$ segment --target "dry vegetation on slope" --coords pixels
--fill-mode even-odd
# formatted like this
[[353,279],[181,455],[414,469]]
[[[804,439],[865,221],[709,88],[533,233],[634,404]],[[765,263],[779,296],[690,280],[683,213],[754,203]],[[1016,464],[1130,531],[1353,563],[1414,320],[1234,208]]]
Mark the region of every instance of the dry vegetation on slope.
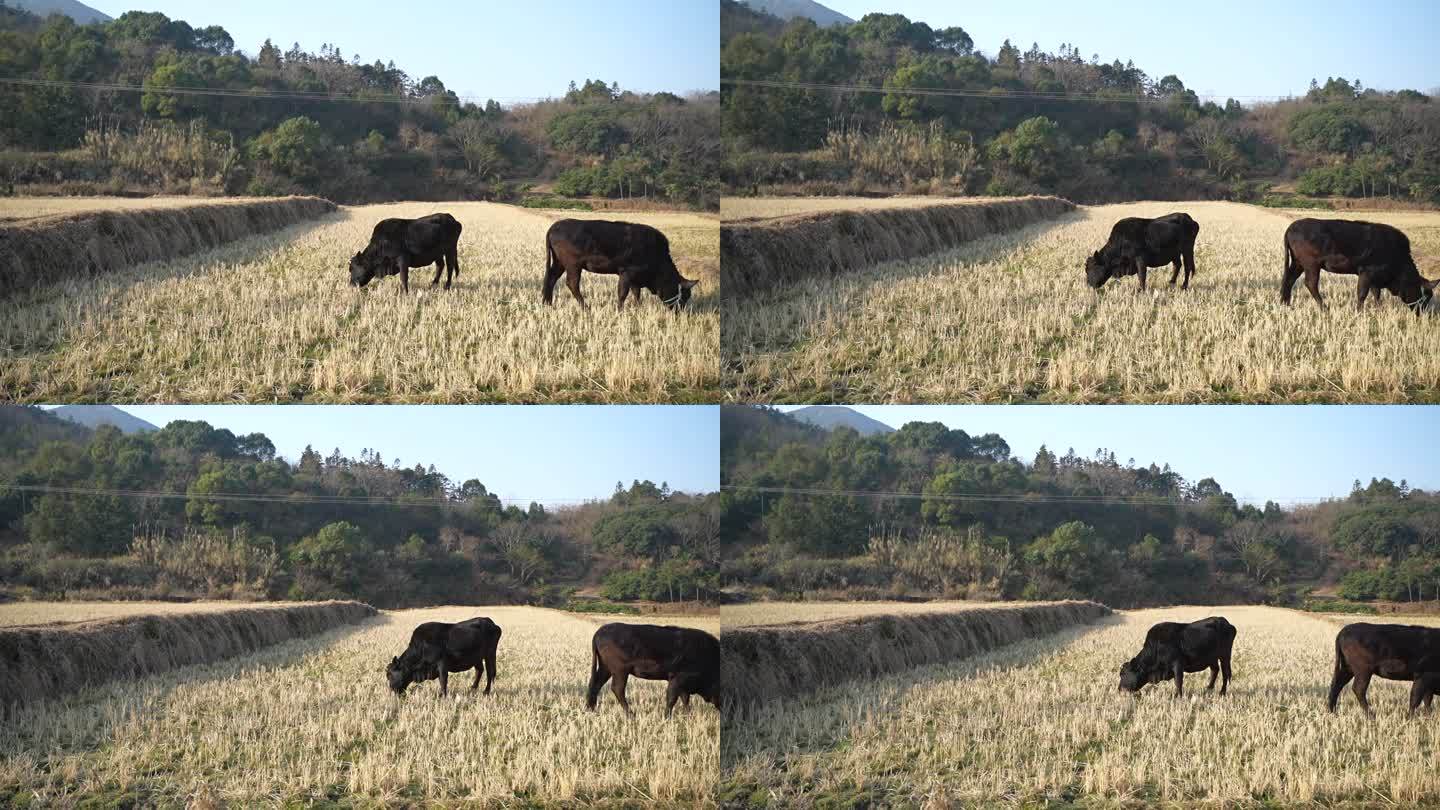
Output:
[[[1382,308],[1354,312],[1354,278],[1326,273],[1320,285],[1331,306],[1322,313],[1302,288],[1289,309],[1278,303],[1283,231],[1294,216],[1238,204],[1206,202],[1160,202],[1093,207],[1008,234],[984,238],[948,253],[880,266],[834,278],[798,281],[757,297],[722,301],[723,347],[726,382],[741,401],[990,402],[1023,401],[1087,402],[1403,402],[1440,400],[1440,317],[1417,318],[1387,293]],[[1084,284],[1083,258],[1103,244],[1114,221],[1125,216],[1155,216],[1176,210],[1187,210],[1200,222],[1196,275],[1186,293],[1166,286],[1168,271],[1151,271],[1152,290],[1141,296],[1133,277],[1109,283],[1098,295]],[[1346,216],[1395,222],[1409,234],[1418,265],[1430,278],[1440,275],[1440,215],[1367,213]]]
[[[658,806],[709,806],[718,773],[719,718],[715,710],[700,700],[668,721],[663,718],[663,683],[631,680],[628,694],[636,715],[626,719],[608,694],[597,713],[584,711],[584,693],[591,665],[589,641],[597,625],[584,617],[524,607],[451,607],[384,614],[355,628],[281,645],[232,661],[104,687],[74,699],[31,706],[0,728],[0,806],[13,796],[47,807],[75,806],[85,799],[141,806],[244,806],[321,803],[406,805],[589,804],[615,799]],[[412,629],[423,621],[454,621],[487,614],[503,627],[494,690],[488,698],[468,691],[471,674],[455,676],[450,698],[438,701],[436,682],[426,682],[400,701],[385,688],[384,664],[405,647]],[[647,618],[651,621],[719,630],[715,618]]]
[[[702,215],[612,213],[606,216],[657,224],[667,232],[681,273],[703,279],[688,310],[677,318],[648,293],[642,307],[616,311],[614,277],[587,274],[582,284],[592,308],[582,312],[563,288],[553,309],[540,304],[545,232],[553,217],[487,203],[409,203],[348,209],[312,224],[242,241],[186,259],[157,263],[95,279],[68,280],[0,304],[0,398],[25,401],[314,402],[590,402],[713,401],[719,397],[718,222]],[[452,212],[464,225],[459,252],[462,274],[451,291],[427,288],[433,271],[413,270],[411,295],[401,297],[395,277],[360,292],[348,286],[347,261],[366,244],[375,221],[388,217],[415,217],[442,210]]]
[[[1209,806],[1323,804],[1377,805],[1431,803],[1440,798],[1440,775],[1433,766],[1440,747],[1435,717],[1406,718],[1408,684],[1376,680],[1370,689],[1377,720],[1366,720],[1347,691],[1337,717],[1324,709],[1339,623],[1289,610],[1254,607],[1196,607],[1131,612],[964,661],[831,688],[812,696],[769,704],[748,723],[723,728],[721,801],[743,806],[815,807],[850,802],[886,805],[946,807],[977,803],[1116,802]],[[1223,699],[1192,677],[1183,701],[1168,697],[1173,684],[1148,687],[1138,700],[1117,690],[1119,666],[1139,650],[1147,629],[1157,621],[1194,619],[1223,614],[1238,628],[1231,687]]]

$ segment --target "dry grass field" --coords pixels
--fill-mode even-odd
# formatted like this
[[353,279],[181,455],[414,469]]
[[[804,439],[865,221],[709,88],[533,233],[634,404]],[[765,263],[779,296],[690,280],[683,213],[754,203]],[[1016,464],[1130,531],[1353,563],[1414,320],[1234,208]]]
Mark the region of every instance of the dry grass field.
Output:
[[[607,692],[598,713],[584,711],[584,694],[591,664],[589,641],[597,625],[586,617],[526,607],[450,608],[385,613],[358,625],[213,665],[191,667],[24,708],[0,727],[0,802],[38,807],[115,806],[395,806],[596,805],[711,806],[718,772],[719,714],[699,699],[668,721],[663,718],[663,683],[631,680],[628,694],[636,715],[627,719]],[[492,695],[468,692],[471,674],[451,678],[452,695],[441,701],[434,681],[413,688],[400,700],[385,687],[384,665],[404,648],[414,626],[426,620],[456,621],[478,615],[490,615],[503,628]],[[718,632],[714,617],[646,618],[649,622],[694,626]]]
[[112,210],[135,210],[151,208],[175,208],[193,205],[234,204],[262,201],[267,198],[239,197],[218,198],[196,197],[154,197],[136,198],[114,197],[9,197],[0,199],[0,221],[24,220],[53,215]]
[[[720,619],[722,627],[746,627],[801,622],[814,622],[834,619],[887,614],[929,613],[1034,604],[1025,602],[987,602],[943,601],[910,603],[900,602],[818,602],[762,602],[723,606],[720,610]],[[3,621],[3,610],[0,610],[0,621]]]
[[[643,306],[616,311],[614,277],[587,274],[581,284],[592,307],[582,311],[563,287],[553,308],[540,304],[545,231],[557,216],[488,203],[409,203],[344,209],[323,219],[174,261],[153,263],[95,278],[58,279],[55,284],[0,302],[0,399],[38,402],[667,402],[716,401],[719,397],[718,220],[698,214],[606,214],[657,225],[667,231],[681,273],[702,279],[688,310],[677,317],[647,293]],[[432,270],[412,270],[410,295],[401,296],[397,277],[384,279],[363,291],[348,286],[348,258],[365,246],[374,223],[385,217],[415,217],[442,210],[452,212],[464,225],[459,252],[461,275],[451,291],[428,288]]]
[[879,198],[851,197],[750,197],[722,198],[720,214],[722,221],[757,219],[841,210],[871,210],[885,208],[927,207],[942,204],[948,205],[987,204],[1006,199],[1022,199],[997,197],[941,198],[930,196],[896,196]]
[[[1330,307],[1322,311],[1299,286],[1292,307],[1281,306],[1277,293],[1283,265],[1282,234],[1291,220],[1312,212],[1277,212],[1246,205],[1215,202],[1153,202],[1093,207],[919,260],[892,262],[831,279],[799,280],[757,296],[722,301],[725,382],[738,401],[805,402],[1428,402],[1440,399],[1440,317],[1416,317],[1387,292],[1379,309],[1354,310],[1355,278],[1325,273],[1320,285]],[[1156,216],[1185,209],[1201,224],[1190,291],[1168,288],[1168,271],[1151,270],[1151,289],[1140,296],[1135,277],[1113,280],[1097,293],[1084,284],[1084,258],[1103,244],[1114,221],[1127,216]],[[1418,266],[1428,278],[1440,277],[1440,214],[1405,212],[1347,212],[1342,216],[1394,223],[1409,235]]]
[[[1440,802],[1440,730],[1434,717],[1406,717],[1409,683],[1375,680],[1369,693],[1378,718],[1367,721],[1347,690],[1335,717],[1325,709],[1337,630],[1349,620],[1414,622],[1371,617],[1333,618],[1263,607],[1200,607],[1135,611],[1018,644],[959,663],[915,669],[899,675],[857,681],[767,706],[747,722],[726,722],[723,731],[720,801],[728,806],[782,807],[896,806],[937,808],[980,805],[1191,806],[1408,806]],[[1188,678],[1186,698],[1174,700],[1173,683],[1147,687],[1138,699],[1117,690],[1119,666],[1139,650],[1147,629],[1156,621],[1193,619],[1224,614],[1238,629],[1228,696],[1206,692],[1199,675]]]
[[[231,601],[163,602],[77,602],[16,602],[0,604],[0,627],[71,623],[126,616],[204,612],[216,612],[251,607],[250,603]],[[269,607],[303,604],[295,602],[268,602],[263,605]]]

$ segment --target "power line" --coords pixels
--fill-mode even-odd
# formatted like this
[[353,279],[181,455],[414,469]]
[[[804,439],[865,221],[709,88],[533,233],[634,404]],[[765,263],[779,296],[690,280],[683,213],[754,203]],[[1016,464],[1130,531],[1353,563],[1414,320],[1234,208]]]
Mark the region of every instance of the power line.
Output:
[[[1115,495],[992,494],[978,493],[931,494],[924,493],[794,487],[775,487],[727,484],[720,486],[722,490],[749,491],[767,494],[852,497],[864,497],[880,499],[927,500],[958,502],[982,502],[1042,504],[1169,506],[1197,506],[1198,502],[1169,496]],[[1335,496],[1306,496],[1280,499],[1267,499],[1279,503],[1322,502],[1336,500]]]
[[[206,500],[212,501],[274,503],[297,505],[335,505],[425,507],[453,507],[465,505],[468,501],[445,498],[402,498],[375,496],[341,496],[294,494],[212,493],[185,493],[177,492],[13,484],[0,483],[0,490],[12,490],[25,493],[60,494],[151,499]],[[491,495],[502,504],[540,503],[546,505],[571,505],[603,502],[605,498],[507,498]]]
[[553,99],[551,97],[457,96],[435,96],[417,97],[394,94],[359,95],[266,89],[247,90],[185,86],[165,87],[150,87],[139,85],[7,77],[0,77],[0,83],[17,86],[102,91],[154,93],[158,94],[303,101],[321,101],[394,104],[432,104],[436,98],[478,103],[487,100],[534,103]]
[[[862,85],[770,80],[757,80],[722,78],[720,83],[736,86],[810,90],[849,93],[862,93],[1015,100],[1108,103],[1134,103],[1169,104],[1173,97],[1160,97],[1137,94],[1111,95],[1099,93],[1058,93],[1043,91],[1006,90],[998,91],[984,91],[931,87],[886,88]],[[1276,101],[1294,97],[1285,96],[1226,95],[1237,100]],[[1207,95],[1215,99],[1219,95]]]

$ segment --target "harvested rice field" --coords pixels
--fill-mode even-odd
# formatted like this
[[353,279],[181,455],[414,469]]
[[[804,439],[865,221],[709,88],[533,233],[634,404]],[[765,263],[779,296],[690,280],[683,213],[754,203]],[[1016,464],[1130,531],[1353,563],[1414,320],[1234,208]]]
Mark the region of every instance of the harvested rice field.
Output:
[[[1149,202],[1089,207],[917,259],[887,262],[831,276],[796,277],[758,294],[722,301],[724,371],[735,400],[760,402],[1017,403],[1410,403],[1440,401],[1440,316],[1417,316],[1387,292],[1381,306],[1355,311],[1355,277],[1325,273],[1320,285],[1330,307],[1322,309],[1300,288],[1288,308],[1279,302],[1284,230],[1295,218],[1314,215],[1224,202]],[[1187,210],[1199,223],[1195,276],[1188,291],[1168,287],[1168,270],[1151,269],[1149,289],[1141,295],[1135,277],[1112,280],[1097,292],[1084,283],[1084,258],[1103,245],[1114,222],[1128,216],[1152,217]],[[1429,279],[1440,275],[1440,214],[1413,212],[1326,212],[1330,215],[1392,223],[1407,233],[1418,268]]]
[[[539,300],[545,265],[544,233],[558,215],[487,203],[406,203],[341,209],[320,219],[184,257],[93,276],[58,277],[51,283],[0,300],[0,399],[25,402],[315,402],[319,403],[622,402],[702,402],[719,400],[718,219],[700,214],[604,214],[658,226],[667,234],[680,273],[701,280],[687,310],[676,315],[648,293],[640,306],[616,310],[616,278],[587,273],[581,285],[592,306],[584,311],[563,288],[550,308]],[[362,290],[350,287],[347,266],[380,218],[421,216],[438,211],[450,211],[463,225],[458,255],[461,273],[450,291],[429,287],[433,270],[415,269],[409,295],[400,294],[398,278],[383,279]]]
[[[310,638],[279,644],[244,657],[111,684],[66,698],[19,707],[0,729],[0,804],[46,807],[393,806],[711,806],[718,772],[719,714],[703,700],[664,719],[664,683],[631,679],[628,695],[636,715],[626,718],[607,691],[597,713],[586,712],[584,702],[591,664],[590,639],[598,624],[589,617],[530,607],[451,607],[390,612]],[[470,673],[451,678],[451,695],[441,700],[434,680],[412,688],[403,699],[387,689],[384,666],[404,649],[414,626],[426,621],[456,621],[486,615],[502,626],[495,684],[489,697],[469,690]],[[715,617],[650,617],[646,622],[692,626],[718,633]]]

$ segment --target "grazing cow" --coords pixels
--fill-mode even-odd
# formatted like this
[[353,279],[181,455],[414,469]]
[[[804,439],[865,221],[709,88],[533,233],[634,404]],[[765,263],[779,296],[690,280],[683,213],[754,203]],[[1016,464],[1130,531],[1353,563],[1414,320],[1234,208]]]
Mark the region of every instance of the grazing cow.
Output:
[[1114,225],[1106,244],[1086,260],[1086,279],[1090,287],[1098,289],[1111,277],[1121,277],[1139,273],[1139,290],[1145,290],[1148,268],[1173,263],[1173,272],[1169,283],[1173,287],[1181,270],[1183,259],[1184,279],[1180,289],[1187,289],[1195,267],[1193,251],[1199,225],[1188,214],[1176,212],[1157,218],[1123,218]]
[[1280,293],[1281,302],[1289,305],[1294,284],[1303,273],[1306,287],[1320,305],[1325,306],[1319,290],[1320,271],[1358,275],[1357,309],[1362,309],[1368,294],[1379,304],[1381,289],[1389,290],[1418,314],[1432,304],[1436,282],[1422,278],[1413,260],[1408,238],[1396,228],[1383,224],[1346,220],[1300,219],[1290,224],[1284,233],[1285,263]]
[[1211,617],[1190,623],[1163,622],[1156,624],[1148,631],[1142,650],[1136,657],[1122,665],[1120,672],[1120,689],[1137,693],[1146,684],[1175,679],[1175,696],[1183,696],[1183,673],[1210,670],[1211,678],[1207,689],[1213,690],[1217,675],[1224,674],[1220,694],[1226,693],[1231,676],[1231,656],[1236,630],[1224,617]]
[[1366,698],[1370,680],[1374,676],[1393,680],[1414,681],[1410,698],[1410,713],[1423,703],[1429,709],[1433,695],[1440,687],[1440,629],[1421,626],[1353,623],[1342,628],[1336,636],[1336,661],[1328,698],[1328,709],[1334,713],[1341,690],[1353,679],[1353,692],[1364,711],[1369,715],[1374,715]]
[[619,276],[618,297],[622,310],[627,297],[633,290],[636,305],[640,302],[642,289],[648,289],[675,311],[687,304],[698,281],[681,277],[672,259],[667,238],[660,231],[647,225],[614,221],[564,219],[553,223],[546,235],[547,266],[541,295],[544,304],[552,304],[555,284],[565,274],[568,288],[582,307],[586,305],[580,289],[581,270]]
[[717,638],[701,630],[680,627],[616,623],[609,623],[598,629],[592,639],[592,673],[587,694],[587,709],[595,710],[601,687],[612,678],[611,690],[626,713],[632,713],[625,695],[627,679],[631,675],[644,679],[667,681],[666,717],[670,716],[677,698],[689,707],[690,695],[697,694],[719,708],[719,685],[720,649]]
[[413,630],[408,647],[400,656],[393,658],[387,667],[387,677],[391,690],[402,696],[410,683],[438,678],[440,682],[440,697],[448,695],[448,674],[473,669],[477,671],[471,690],[478,688],[482,673],[487,677],[484,694],[489,695],[496,673],[496,653],[502,629],[486,616],[457,623],[426,622]]
[[459,276],[457,252],[462,225],[449,213],[439,213],[416,219],[385,218],[374,227],[369,245],[354,256],[349,265],[351,285],[364,288],[372,278],[380,278],[399,273],[403,292],[408,292],[409,269],[435,264],[436,272],[431,286],[438,284],[442,270],[446,275],[444,289],[450,289],[452,276]]

